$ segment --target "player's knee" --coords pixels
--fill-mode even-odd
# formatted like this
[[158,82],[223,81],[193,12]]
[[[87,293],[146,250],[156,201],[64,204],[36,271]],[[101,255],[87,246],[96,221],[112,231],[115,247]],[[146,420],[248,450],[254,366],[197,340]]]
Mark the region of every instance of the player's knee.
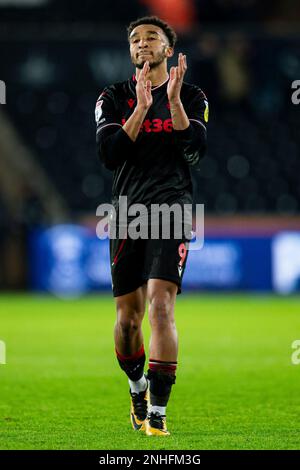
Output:
[[168,295],[155,295],[150,299],[149,308],[149,320],[152,325],[157,325],[158,327],[162,327],[169,323],[173,323],[174,319],[172,305]]
[[117,324],[121,331],[124,337],[128,337],[132,335],[136,332],[138,331],[141,326],[142,316],[143,315],[139,312],[132,310],[131,311],[127,310],[118,309],[117,316]]

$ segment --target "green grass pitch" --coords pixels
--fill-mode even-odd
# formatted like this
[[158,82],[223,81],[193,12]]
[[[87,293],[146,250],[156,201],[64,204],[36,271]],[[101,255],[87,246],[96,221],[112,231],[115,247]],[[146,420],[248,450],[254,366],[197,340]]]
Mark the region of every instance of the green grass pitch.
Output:
[[[110,295],[102,295],[67,301],[46,296],[0,295],[0,339],[6,343],[7,364],[0,366],[0,449],[154,449],[300,449],[300,366],[291,364],[292,342],[300,337],[300,297],[282,298],[270,296],[204,294],[190,295],[185,293],[177,298],[176,315],[179,337],[179,364],[176,383],[168,406],[168,427],[172,435],[167,438],[148,437],[131,429],[129,418],[129,399],[127,378],[120,369],[115,358],[112,332],[115,319],[114,301]],[[144,322],[146,346],[150,338],[147,315]]]

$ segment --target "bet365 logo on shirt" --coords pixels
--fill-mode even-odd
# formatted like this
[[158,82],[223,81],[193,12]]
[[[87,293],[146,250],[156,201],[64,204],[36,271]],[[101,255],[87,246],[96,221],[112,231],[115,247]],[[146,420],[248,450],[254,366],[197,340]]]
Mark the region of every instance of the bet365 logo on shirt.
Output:
[[[144,132],[148,133],[155,132],[172,132],[173,125],[172,124],[172,119],[170,118],[164,120],[156,118],[151,120],[150,119],[146,119],[142,124],[140,130],[140,132]],[[122,125],[124,125],[127,119],[123,118],[122,119]]]

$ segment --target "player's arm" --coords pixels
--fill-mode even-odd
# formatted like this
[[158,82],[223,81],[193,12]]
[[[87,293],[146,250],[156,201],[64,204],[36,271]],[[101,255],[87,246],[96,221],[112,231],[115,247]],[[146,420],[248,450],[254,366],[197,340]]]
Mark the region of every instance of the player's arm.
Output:
[[96,138],[97,153],[105,167],[110,170],[114,170],[128,159],[132,151],[132,147],[134,144],[120,123],[120,118],[116,110],[113,91],[107,87],[97,100],[95,111],[95,117],[97,125]]
[[176,140],[182,150],[184,159],[186,160],[189,165],[194,166],[198,165],[199,161],[204,157],[207,145],[207,130],[206,126],[208,119],[208,103],[204,94],[199,88],[195,88],[195,96],[187,106],[186,104],[186,112],[183,110],[188,122],[188,126],[185,128],[173,128]]
[[97,132],[96,137],[98,156],[107,169],[114,170],[125,162],[131,156],[134,149],[134,144],[139,134],[140,129],[148,110],[152,103],[151,86],[151,82],[145,80],[146,75],[150,68],[148,60],[139,75],[136,87],[137,101],[137,105],[132,114],[123,126],[118,121],[118,117],[114,103],[112,91],[106,88],[96,102],[95,116],[97,124]]
[[170,78],[167,91],[170,104],[170,110],[172,119],[173,129],[177,143],[181,147],[185,160],[192,166],[196,165],[205,154],[207,137],[206,136],[206,127],[205,122],[208,115],[208,104],[204,95],[200,89],[195,87],[194,95],[185,110],[180,96],[184,75],[187,69],[186,56],[180,53],[178,59],[178,66],[170,68]]
[[142,124],[149,109],[152,104],[153,100],[151,92],[151,81],[149,80],[146,81],[146,75],[150,69],[149,62],[150,61],[146,61],[137,79],[136,90],[137,101],[137,105],[129,119],[126,122],[123,127],[124,130],[128,135],[133,142],[135,142],[137,138]]

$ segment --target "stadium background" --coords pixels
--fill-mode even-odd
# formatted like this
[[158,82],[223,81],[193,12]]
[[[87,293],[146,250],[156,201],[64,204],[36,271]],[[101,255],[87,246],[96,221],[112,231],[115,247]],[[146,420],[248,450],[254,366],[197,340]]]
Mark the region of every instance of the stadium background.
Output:
[[[6,364],[0,364],[1,391],[0,410],[0,448],[162,448],[299,448],[297,413],[300,405],[296,391],[299,384],[299,369],[291,363],[292,342],[300,337],[299,307],[300,271],[300,106],[292,103],[292,83],[300,78],[300,8],[296,1],[189,0],[75,1],[35,0],[19,1],[1,0],[0,5],[0,78],[6,85],[6,104],[0,104],[0,339],[6,347]],[[170,405],[170,424],[175,434],[168,443],[156,444],[131,434],[127,421],[126,381],[119,371],[113,355],[112,332],[114,320],[114,304],[111,296],[107,241],[100,241],[95,234],[97,205],[110,200],[111,173],[103,168],[96,157],[94,113],[95,102],[104,86],[128,78],[134,71],[129,59],[125,26],[135,18],[148,13],[156,14],[172,24],[180,35],[175,52],[184,51],[188,60],[187,81],[197,84],[206,92],[210,105],[208,151],[198,172],[192,171],[196,202],[205,204],[205,245],[201,251],[191,253],[184,281],[184,294],[178,299],[177,314],[181,345],[181,377]],[[191,388],[195,397],[193,404],[184,400]]]

